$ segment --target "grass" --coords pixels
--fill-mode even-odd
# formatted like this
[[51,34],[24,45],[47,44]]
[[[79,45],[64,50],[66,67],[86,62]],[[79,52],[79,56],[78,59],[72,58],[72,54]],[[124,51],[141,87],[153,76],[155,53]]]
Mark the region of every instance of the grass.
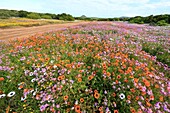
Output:
[[67,21],[58,20],[46,19],[34,19],[20,18],[12,18],[8,19],[0,19],[0,28],[5,28],[18,27],[22,27],[20,26],[24,27],[39,26],[49,24],[56,24],[63,23],[67,23]]
[[[157,112],[169,112],[169,94],[170,90],[169,77],[165,73],[169,70],[165,70],[165,67],[160,66],[154,56],[142,50],[142,46],[150,46],[148,45],[143,45],[143,43],[140,36],[134,38],[135,31],[127,32],[129,26],[135,30],[137,30],[136,26],[123,23],[116,23],[113,25],[110,23],[100,22],[95,24],[74,26],[64,30],[33,36],[27,39],[19,39],[8,44],[4,44],[0,45],[0,65],[1,63],[0,72],[0,112],[14,112],[21,113],[26,112],[30,113],[51,112],[75,112],[79,113],[92,112],[134,113]],[[145,40],[146,32],[142,30],[143,37]]]

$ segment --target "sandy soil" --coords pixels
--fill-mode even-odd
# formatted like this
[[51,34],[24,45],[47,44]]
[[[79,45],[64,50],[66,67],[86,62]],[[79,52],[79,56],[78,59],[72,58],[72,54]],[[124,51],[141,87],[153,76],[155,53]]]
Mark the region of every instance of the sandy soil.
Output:
[[38,33],[44,33],[50,31],[55,31],[59,30],[63,28],[67,28],[68,27],[77,25],[82,24],[88,24],[91,22],[76,22],[74,23],[55,24],[41,26],[27,27],[16,28],[6,29],[0,29],[0,40],[6,41],[11,40],[18,38],[26,38]]

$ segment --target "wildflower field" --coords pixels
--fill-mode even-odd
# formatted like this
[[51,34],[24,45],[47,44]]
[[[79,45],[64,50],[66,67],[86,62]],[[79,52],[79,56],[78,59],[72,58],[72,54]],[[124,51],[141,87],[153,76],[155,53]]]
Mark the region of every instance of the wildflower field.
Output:
[[39,113],[41,112],[48,113],[52,112],[57,113],[99,113],[170,113],[170,31],[170,27],[153,27],[145,25],[130,24],[121,22],[96,22],[91,24],[74,26],[72,27],[39,35],[35,35],[27,39],[18,39],[7,44],[5,44],[1,40],[0,49],[0,113]]

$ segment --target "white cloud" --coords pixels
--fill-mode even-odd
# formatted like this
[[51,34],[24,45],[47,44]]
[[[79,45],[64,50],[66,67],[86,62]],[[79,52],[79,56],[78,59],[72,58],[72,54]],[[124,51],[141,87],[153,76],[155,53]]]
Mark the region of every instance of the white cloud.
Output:
[[0,7],[1,8],[17,9],[21,9],[29,11],[45,12],[54,13],[69,13],[73,15],[74,16],[80,16],[82,15],[100,17],[111,17],[130,16],[138,16],[136,15],[146,16],[151,14],[170,13],[170,0],[42,0],[1,0]]

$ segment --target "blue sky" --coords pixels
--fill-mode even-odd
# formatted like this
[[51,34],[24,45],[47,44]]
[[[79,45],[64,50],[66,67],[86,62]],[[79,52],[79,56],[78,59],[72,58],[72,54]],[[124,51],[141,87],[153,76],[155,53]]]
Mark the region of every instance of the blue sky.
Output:
[[136,16],[140,15],[141,16],[145,16],[153,14],[153,15],[162,14],[170,14],[170,0],[0,0],[0,9],[9,9],[22,10],[46,13],[53,13],[57,14],[62,13],[68,13],[74,16],[78,16],[85,15],[91,17],[112,17],[131,16]]

